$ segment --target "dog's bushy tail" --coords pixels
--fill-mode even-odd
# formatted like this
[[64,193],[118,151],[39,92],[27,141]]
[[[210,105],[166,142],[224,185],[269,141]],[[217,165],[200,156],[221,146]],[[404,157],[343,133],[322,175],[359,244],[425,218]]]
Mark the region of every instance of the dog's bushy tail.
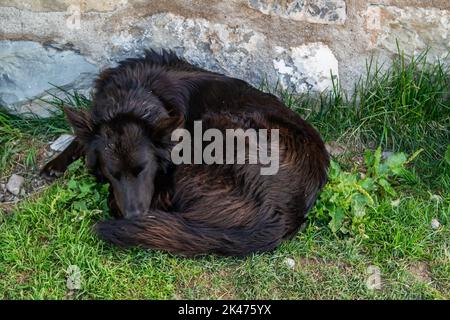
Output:
[[165,251],[186,256],[194,256],[208,254],[214,254],[230,256],[244,256],[253,252],[268,251],[274,249],[282,240],[278,235],[282,233],[274,226],[255,226],[247,228],[222,228],[205,226],[199,223],[186,220],[178,213],[159,211],[153,211],[146,216],[135,219],[108,220],[97,223],[95,229],[100,238],[123,247],[131,247],[135,246]]

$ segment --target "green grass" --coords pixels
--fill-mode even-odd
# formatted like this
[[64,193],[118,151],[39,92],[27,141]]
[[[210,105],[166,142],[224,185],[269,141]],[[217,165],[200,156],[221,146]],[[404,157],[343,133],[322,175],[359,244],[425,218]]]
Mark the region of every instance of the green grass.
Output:
[[[271,253],[253,255],[244,259],[224,258],[211,256],[193,259],[187,259],[160,252],[139,250],[123,250],[99,241],[91,231],[92,224],[107,216],[105,186],[99,185],[88,175],[80,162],[75,163],[67,174],[47,188],[14,206],[0,206],[0,298],[17,299],[167,299],[175,298],[258,299],[448,299],[450,292],[449,280],[450,270],[449,256],[450,164],[444,160],[450,139],[449,68],[440,63],[426,64],[426,53],[407,63],[401,55],[386,71],[368,62],[368,76],[357,82],[355,93],[348,97],[336,81],[332,94],[294,96],[284,92],[279,92],[288,105],[317,127],[327,141],[337,141],[347,147],[348,152],[334,159],[342,170],[326,188],[335,192],[325,193],[311,215],[307,227],[293,239]],[[41,153],[46,141],[69,129],[61,114],[46,120],[18,118],[0,110],[0,183],[20,166],[34,174],[43,158]],[[352,182],[361,181],[372,176],[379,187],[368,192],[375,204],[365,206],[364,219],[356,219],[351,204],[345,213],[344,225],[353,227],[335,230],[329,226],[335,212],[319,215],[320,208],[332,208],[330,200],[332,195],[343,208],[349,196],[359,192]],[[375,165],[364,165],[364,150],[374,150],[379,146],[384,150],[404,152],[408,156],[423,148],[414,160],[398,169],[399,174],[373,174]],[[74,264],[81,270],[81,290],[67,290],[67,269]],[[372,290],[367,287],[369,265],[379,267],[381,274],[381,289]],[[54,104],[60,106],[64,103],[79,107],[89,106],[89,100],[79,96],[68,95],[66,101],[55,99]],[[431,227],[431,219],[438,219],[441,225],[436,231]],[[294,268],[290,269],[285,262],[286,257],[296,260]]]

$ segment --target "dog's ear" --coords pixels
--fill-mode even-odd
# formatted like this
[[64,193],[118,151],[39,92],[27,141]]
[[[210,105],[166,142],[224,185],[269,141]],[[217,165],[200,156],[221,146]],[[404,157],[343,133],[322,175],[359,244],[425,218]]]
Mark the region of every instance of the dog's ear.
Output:
[[184,117],[180,115],[181,116],[174,116],[162,119],[157,125],[153,128],[151,136],[153,141],[157,143],[166,143],[170,142],[170,138],[174,130],[183,126],[184,122]]
[[85,141],[92,137],[93,128],[90,116],[87,110],[83,109],[77,109],[70,107],[64,106],[63,109],[68,121],[70,125],[73,129],[75,133],[75,135],[83,141]]

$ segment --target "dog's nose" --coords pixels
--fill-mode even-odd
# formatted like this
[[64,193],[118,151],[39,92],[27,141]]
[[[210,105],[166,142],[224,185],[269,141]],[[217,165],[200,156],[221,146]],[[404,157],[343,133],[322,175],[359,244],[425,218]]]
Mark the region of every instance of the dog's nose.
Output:
[[130,219],[138,217],[141,213],[141,211],[136,207],[132,207],[125,210],[125,218]]

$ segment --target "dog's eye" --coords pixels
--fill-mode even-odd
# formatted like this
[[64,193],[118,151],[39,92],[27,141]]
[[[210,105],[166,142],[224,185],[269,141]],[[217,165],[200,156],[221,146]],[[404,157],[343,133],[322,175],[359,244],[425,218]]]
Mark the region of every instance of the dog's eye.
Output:
[[110,172],[114,179],[119,180],[121,179],[121,172],[117,171],[118,172]]
[[134,167],[132,170],[132,174],[136,177],[144,170],[144,166],[136,166],[138,167]]

